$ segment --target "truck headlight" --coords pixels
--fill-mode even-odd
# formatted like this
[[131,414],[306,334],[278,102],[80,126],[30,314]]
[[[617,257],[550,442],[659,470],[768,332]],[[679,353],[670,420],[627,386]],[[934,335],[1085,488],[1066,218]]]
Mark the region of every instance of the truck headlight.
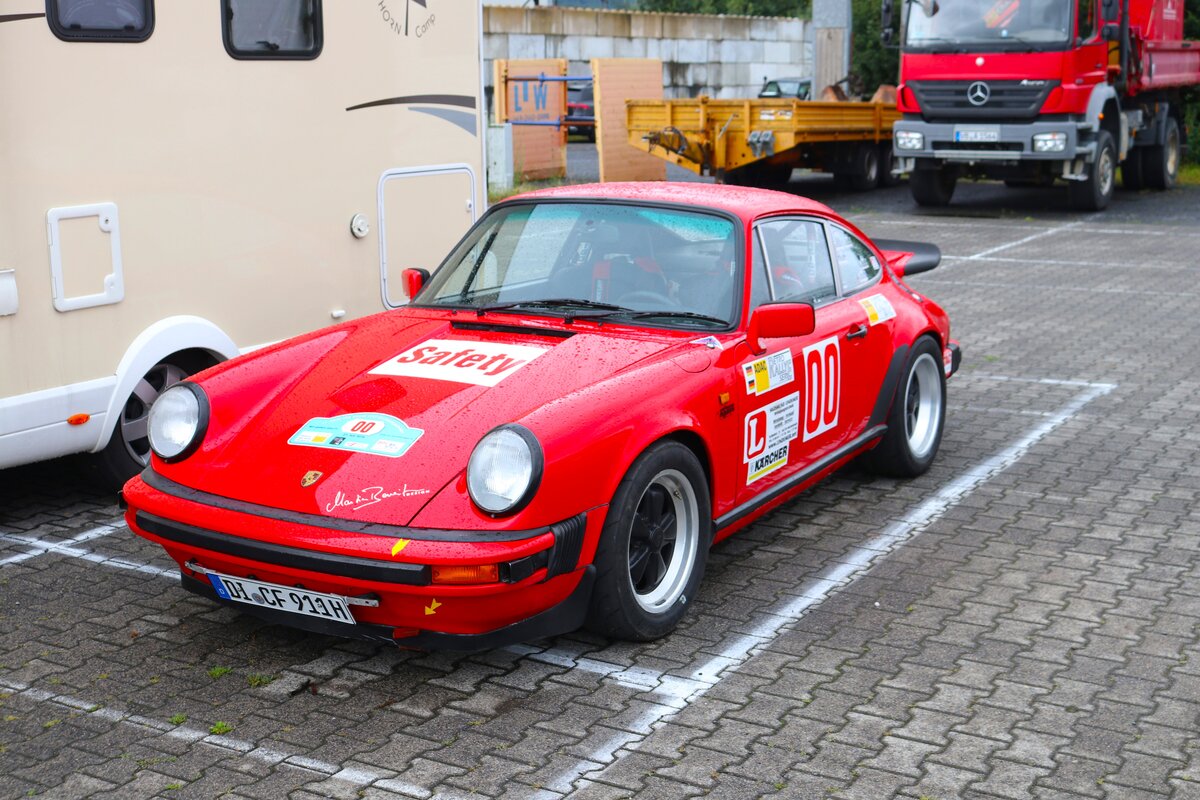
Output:
[[188,382],[181,382],[165,390],[151,406],[148,423],[148,437],[153,452],[165,461],[172,462],[185,458],[195,450],[203,439],[209,420],[209,407],[206,395],[198,385]]
[[1033,148],[1035,152],[1062,152],[1066,150],[1067,136],[1065,132],[1052,132],[1050,133],[1041,133],[1033,135]]
[[520,425],[511,424],[496,428],[484,436],[476,446],[469,460],[467,470],[467,486],[470,497],[477,507],[489,515],[497,516],[515,513],[528,504],[540,483],[544,461],[541,446],[532,432]]
[[924,148],[924,137],[922,133],[911,131],[895,131],[895,143],[896,149],[903,150],[918,150]]

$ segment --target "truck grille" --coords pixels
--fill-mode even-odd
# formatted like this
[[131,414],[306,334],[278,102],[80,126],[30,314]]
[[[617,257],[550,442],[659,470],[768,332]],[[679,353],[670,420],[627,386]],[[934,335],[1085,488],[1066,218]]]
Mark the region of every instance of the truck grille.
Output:
[[907,84],[915,93],[923,117],[927,120],[949,119],[960,120],[1005,120],[1014,121],[1032,119],[1037,115],[1051,90],[1060,84],[1057,80],[1011,81],[914,81]]

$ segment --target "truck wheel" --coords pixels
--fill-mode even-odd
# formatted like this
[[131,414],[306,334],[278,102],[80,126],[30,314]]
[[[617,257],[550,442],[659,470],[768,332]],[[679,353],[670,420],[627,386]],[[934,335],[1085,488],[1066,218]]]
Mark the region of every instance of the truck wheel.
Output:
[[106,487],[118,490],[131,478],[147,466],[151,457],[148,436],[148,416],[151,405],[167,388],[185,379],[196,370],[191,365],[165,360],[152,367],[138,382],[123,406],[110,440],[104,449],[95,454],[94,465],[97,478]]
[[1147,186],[1161,190],[1172,189],[1177,182],[1181,151],[1181,140],[1179,127],[1175,118],[1167,116],[1164,144],[1145,149],[1143,164]]
[[938,207],[949,205],[954,192],[957,176],[952,166],[944,166],[939,168],[925,169],[917,168],[910,175],[910,188],[913,198],[919,206]]
[[1071,206],[1079,210],[1098,211],[1105,209],[1111,200],[1115,186],[1116,152],[1112,137],[1108,132],[1101,130],[1097,136],[1096,158],[1088,167],[1087,180],[1071,182],[1069,186],[1069,197]]
[[1131,147],[1127,153],[1126,158],[1121,164],[1122,185],[1125,190],[1132,191],[1138,191],[1144,188],[1146,184],[1145,177],[1144,162],[1145,148]]
[[665,635],[675,628],[695,595],[705,568],[712,535],[711,507],[705,474],[695,454],[680,442],[664,441],[653,445],[637,459],[619,485],[608,512],[594,561],[597,573],[587,624],[595,632],[627,640],[649,641]]
[[894,152],[890,143],[884,143],[879,146],[879,187],[894,187],[900,183],[901,179],[893,174],[893,171],[895,163]]
[[944,425],[945,409],[945,378],[940,350],[935,340],[923,335],[914,345],[887,419],[887,431],[878,445],[862,457],[863,465],[876,473],[898,477],[916,477],[928,470],[939,448]]
[[872,144],[863,144],[859,149],[857,156],[858,170],[850,176],[850,186],[857,191],[865,191],[873,189],[879,184],[880,174],[880,162],[878,149]]

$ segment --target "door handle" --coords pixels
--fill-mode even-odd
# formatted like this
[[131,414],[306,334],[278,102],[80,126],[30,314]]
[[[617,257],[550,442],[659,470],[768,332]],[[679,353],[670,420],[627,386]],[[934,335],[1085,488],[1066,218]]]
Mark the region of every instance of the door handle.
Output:
[[868,332],[868,326],[864,324],[860,324],[855,328],[846,333],[846,338],[851,339],[865,337]]

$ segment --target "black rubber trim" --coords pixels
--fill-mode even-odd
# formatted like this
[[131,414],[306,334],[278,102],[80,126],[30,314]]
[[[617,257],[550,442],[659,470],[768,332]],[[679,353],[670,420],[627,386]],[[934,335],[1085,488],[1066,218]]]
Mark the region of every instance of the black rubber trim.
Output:
[[131,31],[122,29],[69,27],[62,24],[58,15],[58,7],[55,0],[46,0],[46,16],[51,30],[56,37],[64,41],[73,42],[139,43],[148,40],[155,30],[155,7],[154,0],[147,0],[145,6],[145,24],[142,29]]
[[451,329],[537,335],[554,338],[568,339],[576,335],[575,331],[560,330],[539,328],[529,326],[474,322],[451,321]]
[[41,13],[27,13],[25,14],[12,14],[0,15],[0,23],[12,22],[33,19],[45,18],[47,14]]
[[281,625],[306,631],[311,633],[380,642],[394,643],[393,628],[389,626],[364,623],[350,625],[294,613],[259,607],[248,604],[222,599],[209,582],[181,573],[181,585],[186,590],[225,606],[239,610],[269,623]]
[[870,428],[852,442],[846,445],[817,462],[807,469],[713,521],[718,531],[735,523],[809,479],[851,453],[885,434],[887,429],[887,425],[879,425]]
[[425,104],[446,105],[472,109],[476,109],[476,98],[467,95],[433,94],[401,96],[377,100],[346,107],[347,111],[390,105]]
[[586,514],[582,514],[552,526],[555,537],[555,543],[550,553],[546,579],[573,572],[576,568],[581,553],[586,527]]
[[138,510],[134,521],[142,529],[161,538],[193,547],[268,564],[357,579],[396,584],[423,586],[431,584],[431,568],[427,565],[391,562],[320,552],[268,543],[208,530],[163,519]]
[[896,393],[897,388],[906,365],[910,348],[908,345],[902,345],[895,350],[887,370],[867,427],[871,428],[885,423]]
[[951,342],[947,346],[951,353],[951,368],[948,377],[956,373],[961,365],[962,355],[961,347],[957,343]]
[[353,626],[306,616],[221,599],[209,583],[181,573],[181,582],[184,589],[273,624],[278,624],[318,634],[392,643],[404,647],[475,652],[562,634],[578,629],[585,621],[595,580],[595,567],[589,564],[583,571],[579,584],[566,599],[551,608],[519,622],[482,634],[455,634],[427,631],[408,637],[395,639],[392,626],[362,623]]
[[451,542],[505,542],[529,539],[546,533],[545,529],[523,530],[454,530],[419,528],[358,521],[275,508],[227,498],[181,485],[154,471],[152,466],[140,473],[142,479],[148,486],[168,495],[201,504],[273,520],[338,531],[388,537]]

